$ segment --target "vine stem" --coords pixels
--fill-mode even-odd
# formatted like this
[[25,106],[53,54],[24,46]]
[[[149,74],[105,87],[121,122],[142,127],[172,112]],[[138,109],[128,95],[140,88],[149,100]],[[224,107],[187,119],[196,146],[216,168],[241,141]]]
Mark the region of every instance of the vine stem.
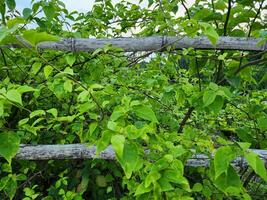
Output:
[[189,107],[188,110],[183,119],[180,123],[179,126],[178,133],[182,133],[184,127],[187,121],[190,117],[194,109],[194,107]]

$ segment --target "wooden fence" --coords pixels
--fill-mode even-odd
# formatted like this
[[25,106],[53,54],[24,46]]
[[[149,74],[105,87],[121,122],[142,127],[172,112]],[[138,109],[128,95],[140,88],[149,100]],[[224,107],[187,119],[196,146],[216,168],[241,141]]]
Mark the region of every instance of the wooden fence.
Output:
[[[93,51],[99,48],[103,48],[106,44],[110,44],[116,47],[122,48],[125,52],[150,51],[155,51],[162,50],[166,47],[171,45],[175,49],[189,48],[200,49],[229,50],[254,51],[260,51],[264,52],[267,51],[267,42],[263,45],[258,45],[261,39],[251,38],[225,37],[220,37],[216,45],[214,47],[206,37],[197,37],[193,38],[183,37],[170,37],[164,36],[162,37],[130,38],[100,39],[63,39],[57,42],[43,42],[37,45],[37,49],[51,49],[63,51]],[[110,146],[96,157],[96,146],[88,147],[84,144],[68,144],[64,145],[21,145],[15,159],[32,160],[66,159],[91,159],[95,158],[104,159],[115,159],[115,153],[111,146]],[[211,155],[197,154],[188,160],[187,165],[190,166],[208,166]],[[20,37],[17,38],[24,44],[22,46],[17,44],[6,46],[4,47],[20,48],[32,46]],[[256,150],[252,150],[259,155],[261,159],[267,161],[267,150]],[[233,161],[234,166],[240,164],[240,162],[244,163],[242,158],[239,157]]]

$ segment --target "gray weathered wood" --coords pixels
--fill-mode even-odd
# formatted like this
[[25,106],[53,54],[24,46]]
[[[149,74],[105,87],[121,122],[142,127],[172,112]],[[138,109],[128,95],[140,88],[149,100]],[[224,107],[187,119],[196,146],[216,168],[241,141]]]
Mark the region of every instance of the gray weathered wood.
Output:
[[[267,49],[267,44],[260,46],[256,44],[260,41],[260,39],[252,38],[225,37],[220,37],[216,45],[217,46],[213,46],[209,40],[205,37],[199,37],[191,38],[187,37],[159,36],[154,37],[130,38],[99,39],[73,38],[66,39],[56,42],[42,42],[38,44],[38,49],[51,49],[65,51],[93,51],[99,48],[101,48],[108,44],[121,48],[126,52],[147,51],[154,51],[159,50],[166,46],[173,45],[175,49],[189,48],[190,47],[197,49],[207,49],[230,50],[234,50],[263,51]],[[26,46],[30,46],[21,37],[17,38]],[[16,45],[11,46],[17,48],[23,46]]]
[[[63,145],[57,144],[59,145],[21,145],[19,150],[15,158],[21,160],[46,160],[69,159],[91,159],[95,158],[99,159],[114,160],[115,158],[115,153],[111,145],[99,154],[99,156],[96,156],[96,146],[88,146],[84,144],[69,144]],[[198,154],[190,158],[187,162],[187,166],[208,166],[210,161],[209,156],[202,154]],[[267,150],[252,150],[260,156],[260,158],[267,162]],[[232,164],[236,166],[245,165],[244,159],[239,157],[234,160]]]

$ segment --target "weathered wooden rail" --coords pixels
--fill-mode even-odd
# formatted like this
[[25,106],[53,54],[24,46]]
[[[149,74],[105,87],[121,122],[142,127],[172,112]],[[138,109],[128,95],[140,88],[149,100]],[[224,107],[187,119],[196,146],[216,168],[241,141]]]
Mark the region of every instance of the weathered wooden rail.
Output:
[[[96,155],[96,146],[88,146],[84,144],[69,144],[63,145],[57,144],[59,145],[21,145],[19,150],[17,154],[13,159],[24,160],[53,160],[58,159],[56,160],[65,159],[96,159],[115,160],[116,156],[112,146],[109,146],[103,151],[98,155]],[[209,156],[204,154],[197,154],[190,158],[187,162],[187,166],[208,166],[210,161]],[[252,149],[252,151],[258,154],[260,158],[267,162],[267,150],[260,150]],[[236,166],[245,165],[244,159],[238,157],[231,163]]]
[[[180,36],[181,37],[167,36],[153,36],[155,37],[131,38],[125,38],[103,39],[70,38],[66,38],[61,40],[57,42],[42,42],[37,45],[37,49],[51,49],[63,51],[74,51],[72,52],[81,51],[93,51],[100,48],[103,48],[105,45],[110,44],[116,47],[122,48],[126,52],[149,51],[153,51],[161,49],[167,46],[172,45],[174,49],[190,48],[199,49],[206,49],[229,50],[259,51],[263,51],[267,50],[267,42],[263,45],[258,45],[260,39],[256,38],[234,37],[220,37],[214,47],[211,43],[207,37],[198,37],[192,38]],[[17,38],[27,47],[32,46],[20,37]],[[18,45],[10,45],[10,47],[19,48],[24,46]]]

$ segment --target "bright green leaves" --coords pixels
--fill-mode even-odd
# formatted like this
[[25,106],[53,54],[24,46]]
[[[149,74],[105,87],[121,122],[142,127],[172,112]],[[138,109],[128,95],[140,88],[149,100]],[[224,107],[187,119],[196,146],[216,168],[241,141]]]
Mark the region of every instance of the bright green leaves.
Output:
[[231,162],[237,155],[233,148],[232,148],[229,146],[225,146],[221,147],[216,151],[214,159],[215,178],[215,179],[219,177],[221,174],[226,173],[227,173],[228,168]]
[[64,85],[64,90],[70,93],[72,92],[73,88],[73,82],[71,80],[67,79],[64,83],[63,87]]
[[174,185],[180,185],[178,186],[188,192],[191,192],[188,180],[183,176],[184,168],[183,164],[180,160],[174,159],[172,155],[167,154],[155,162],[151,164],[151,167],[149,168],[149,172],[142,183],[137,187],[135,194],[137,196],[150,192],[154,192],[153,193],[154,196],[158,196],[160,192],[164,192],[174,190]]
[[257,154],[253,152],[248,152],[250,153],[245,153],[245,157],[249,165],[255,172],[257,174],[265,181],[267,182],[267,170],[266,170],[264,161],[260,159],[258,155]]
[[262,132],[263,131],[267,131],[267,115],[266,114],[262,114],[262,116],[257,119],[258,125]]
[[72,66],[75,62],[76,61],[76,57],[73,55],[66,55],[65,57],[66,61],[68,64],[68,65]]
[[217,41],[219,37],[219,36],[215,29],[212,25],[209,24],[204,22],[200,22],[199,24],[201,25],[203,33],[205,34],[203,35],[206,35],[210,41],[215,47],[217,42]]
[[32,73],[35,75],[38,73],[42,66],[42,63],[38,62],[35,62],[32,66]]
[[222,191],[226,193],[228,193],[234,195],[239,195],[242,191],[242,183],[238,175],[235,170],[232,166],[230,166],[226,169],[228,170],[215,179],[214,184]]
[[15,156],[19,148],[20,141],[20,137],[14,132],[1,132],[0,135],[0,155],[4,157],[9,163],[11,163],[11,159]]
[[161,177],[162,176],[159,172],[155,171],[153,171],[149,173],[146,177],[145,181],[145,185],[144,185],[146,188],[150,186],[151,184],[155,184]]
[[46,65],[44,68],[44,74],[46,78],[48,78],[52,72],[53,71],[53,67],[50,65]]
[[85,90],[81,92],[78,96],[78,101],[83,102],[89,101],[88,100],[90,96],[90,95],[89,91]]
[[16,39],[11,35],[19,28],[16,26],[11,27],[13,28],[8,28],[4,26],[1,26],[0,29],[0,44],[6,44],[16,41]]
[[17,104],[22,105],[22,100],[21,93],[14,89],[10,89],[12,90],[8,90],[6,94],[7,99],[11,101],[12,102],[19,103]]
[[55,15],[55,8],[53,4],[51,3],[45,6],[43,6],[43,10],[46,16],[48,21],[52,21]]
[[158,123],[158,121],[154,112],[150,107],[144,105],[140,105],[138,106],[134,106],[133,109],[134,113],[139,117],[146,120],[156,123]]
[[32,46],[36,46],[38,43],[48,41],[59,41],[59,37],[51,35],[47,33],[43,32],[38,32],[35,30],[27,30],[23,32],[23,38],[27,40]]
[[203,95],[203,99],[204,107],[208,106],[213,103],[217,95],[216,92],[215,92],[212,90],[207,90],[209,91],[205,91]]
[[224,102],[225,97],[226,98],[229,99],[233,96],[232,95],[228,88],[220,86],[219,86],[216,84],[211,82],[206,90],[204,91],[203,96],[203,107],[207,107],[216,113],[217,113],[222,109]]
[[112,146],[114,149],[118,158],[122,159],[123,155],[124,144],[125,142],[125,137],[122,135],[114,135],[113,137],[112,135],[111,142]]
[[126,114],[127,112],[127,108],[126,108],[122,106],[116,106],[113,111],[110,117],[111,122],[112,121],[115,121]]
[[32,112],[31,111],[30,118],[32,118],[37,116],[41,116],[46,114],[44,110],[36,110]]
[[109,130],[106,130],[102,132],[102,136],[101,137],[98,141],[96,147],[97,145],[97,154],[98,154],[102,151],[106,149],[110,143],[111,138],[113,134],[113,132]]
[[120,159],[119,157],[118,160],[120,163],[125,173],[127,179],[129,179],[132,175],[133,172],[137,170],[142,166],[142,162],[139,158],[139,154],[138,152],[139,150],[136,144],[128,142],[125,142],[124,144],[123,155]]

